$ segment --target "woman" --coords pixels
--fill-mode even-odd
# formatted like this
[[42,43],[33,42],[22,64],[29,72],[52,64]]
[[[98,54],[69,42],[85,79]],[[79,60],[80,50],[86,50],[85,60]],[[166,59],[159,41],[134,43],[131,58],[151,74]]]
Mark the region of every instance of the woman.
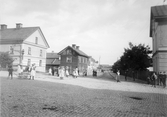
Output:
[[63,66],[61,67],[59,73],[60,71],[59,75],[60,79],[63,79],[64,78],[65,70],[64,72],[64,67]]
[[52,69],[50,67],[49,69],[49,75],[53,74],[52,73]]
[[75,73],[75,74],[76,79],[79,75],[79,71],[77,67],[76,66]]
[[120,72],[118,70],[117,75],[116,77],[118,78],[116,78],[117,82],[120,82]]
[[66,68],[66,77],[68,77],[69,76],[68,65]]
[[21,71],[21,67],[19,63],[17,69],[18,77],[20,77],[21,73],[22,69]]

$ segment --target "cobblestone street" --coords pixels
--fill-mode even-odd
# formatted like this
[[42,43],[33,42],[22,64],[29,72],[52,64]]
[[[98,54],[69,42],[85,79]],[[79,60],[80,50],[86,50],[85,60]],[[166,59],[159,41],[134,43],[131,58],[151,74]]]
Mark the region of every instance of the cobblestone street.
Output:
[[119,83],[112,81],[103,80],[88,78],[80,78],[76,79],[70,78],[66,78],[63,80],[49,76],[48,77],[40,75],[34,80],[19,79],[15,78],[12,80],[8,79],[1,73],[0,83],[1,87],[1,116],[4,117],[167,117],[167,89],[161,88],[160,87],[156,88],[143,84],[123,82]]

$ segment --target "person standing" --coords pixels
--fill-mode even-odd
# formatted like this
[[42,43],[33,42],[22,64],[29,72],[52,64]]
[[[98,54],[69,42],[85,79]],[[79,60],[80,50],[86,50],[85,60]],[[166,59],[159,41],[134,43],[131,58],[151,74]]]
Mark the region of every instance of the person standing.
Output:
[[31,79],[34,80],[35,78],[36,72],[36,68],[35,64],[36,63],[32,64],[31,71]]
[[18,77],[20,77],[21,73],[21,67],[19,63],[17,69]]
[[73,69],[73,78],[76,78],[76,71],[77,70]]
[[69,73],[68,69],[69,71],[68,66],[66,66],[66,69],[65,74],[66,72],[66,77],[70,76],[69,75]]
[[162,72],[159,72],[158,78],[159,80],[159,84],[160,86],[163,85],[163,76]]
[[156,73],[154,72],[152,76],[152,80],[153,80],[152,86],[156,87],[156,83],[157,77]]
[[163,82],[163,86],[165,89],[166,85],[166,78],[167,76],[164,70],[163,75],[163,80],[162,78]]
[[117,79],[116,77],[117,82],[120,82],[120,73],[121,72],[117,71],[117,77],[116,75]]
[[13,79],[13,69],[12,65],[9,65],[8,68],[8,73],[9,71],[8,79],[11,75],[11,79]]
[[75,73],[76,79],[79,75],[79,71],[77,67],[75,69]]
[[60,79],[63,79],[64,78],[65,70],[64,72],[64,67],[62,65],[60,68],[59,75]]
[[53,66],[51,70],[52,76],[54,76],[54,73],[55,71]]
[[53,74],[52,73],[52,69],[50,67],[49,69],[49,75]]

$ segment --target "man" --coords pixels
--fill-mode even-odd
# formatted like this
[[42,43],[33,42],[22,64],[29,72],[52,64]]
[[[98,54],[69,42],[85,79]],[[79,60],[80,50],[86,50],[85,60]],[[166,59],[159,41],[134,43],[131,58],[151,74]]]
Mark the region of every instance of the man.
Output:
[[152,79],[153,81],[152,86],[156,87],[156,84],[157,76],[155,72],[153,72]]
[[13,69],[12,65],[9,65],[8,68],[8,73],[9,71],[8,79],[11,75],[11,79],[13,79]]
[[162,77],[163,82],[163,86],[165,89],[166,85],[166,78],[167,76],[164,70],[163,75],[163,79]]

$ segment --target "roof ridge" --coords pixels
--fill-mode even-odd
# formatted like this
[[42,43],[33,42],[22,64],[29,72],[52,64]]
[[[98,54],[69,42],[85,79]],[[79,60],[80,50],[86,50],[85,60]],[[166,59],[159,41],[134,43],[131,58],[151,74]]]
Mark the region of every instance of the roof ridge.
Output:
[[9,30],[16,29],[20,29],[33,28],[41,28],[39,26],[37,27],[28,27],[16,28],[12,28],[0,29],[1,30]]

